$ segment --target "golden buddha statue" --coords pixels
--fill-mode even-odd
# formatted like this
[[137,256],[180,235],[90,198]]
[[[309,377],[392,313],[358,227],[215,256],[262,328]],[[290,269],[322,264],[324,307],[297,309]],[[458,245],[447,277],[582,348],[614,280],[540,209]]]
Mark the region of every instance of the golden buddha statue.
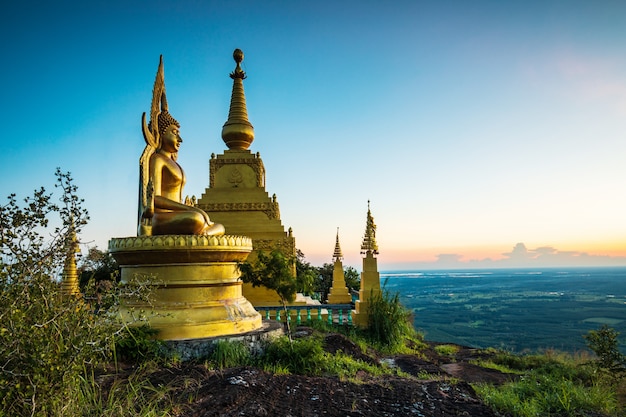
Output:
[[224,235],[224,226],[212,222],[206,212],[199,208],[183,203],[182,193],[185,182],[185,175],[183,169],[177,162],[178,151],[182,142],[179,130],[181,125],[170,115],[165,92],[163,62],[161,56],[154,87],[150,118],[150,123],[146,125],[146,113],[142,117],[142,126],[146,146],[140,158],[140,181],[138,227],[138,236],[151,235],[180,234],[187,235]]

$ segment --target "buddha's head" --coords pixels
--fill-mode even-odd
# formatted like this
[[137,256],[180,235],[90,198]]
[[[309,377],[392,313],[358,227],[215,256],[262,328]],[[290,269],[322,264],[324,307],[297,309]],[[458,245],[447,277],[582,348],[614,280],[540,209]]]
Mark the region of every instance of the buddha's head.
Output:
[[179,128],[176,124],[170,124],[161,135],[161,144],[160,148],[166,152],[174,154],[178,152],[181,144],[183,140],[180,135]]
[[171,125],[175,125],[176,127],[180,128],[180,123],[175,119],[171,115],[166,109],[165,111],[161,111],[158,116],[158,120],[159,136],[163,136],[166,131]]
[[177,153],[182,142],[179,131],[180,125],[167,111],[162,111],[158,117],[158,125],[160,140],[160,148],[167,152],[173,153]]

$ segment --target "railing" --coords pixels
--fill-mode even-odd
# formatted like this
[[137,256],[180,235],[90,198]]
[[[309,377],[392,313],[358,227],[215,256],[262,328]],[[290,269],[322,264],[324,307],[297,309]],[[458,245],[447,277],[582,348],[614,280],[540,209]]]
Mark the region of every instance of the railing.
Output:
[[[295,312],[295,320],[297,325],[302,324],[302,311],[306,310],[306,321],[312,321],[312,311],[317,311],[317,321],[323,321],[324,309],[326,312],[326,320],[328,324],[333,324],[336,316],[336,322],[340,325],[346,324],[350,326],[353,324],[352,319],[352,312],[353,306],[350,304],[322,304],[318,305],[294,305],[287,306],[287,315],[286,320],[292,322],[292,312]],[[285,312],[283,306],[255,306],[255,309],[261,313],[267,321],[271,319],[271,312],[276,312],[274,314],[276,321],[283,321],[281,314]]]

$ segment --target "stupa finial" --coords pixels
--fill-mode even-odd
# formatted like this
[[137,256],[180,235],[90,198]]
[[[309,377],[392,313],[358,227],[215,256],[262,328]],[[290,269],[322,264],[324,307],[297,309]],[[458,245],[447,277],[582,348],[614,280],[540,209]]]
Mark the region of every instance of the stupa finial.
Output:
[[361,247],[361,254],[368,254],[366,253],[378,254],[378,248],[375,237],[376,231],[376,226],[373,218],[371,214],[370,206],[370,202],[368,199],[368,207],[366,223],[366,228],[365,233]]
[[240,64],[243,60],[244,56],[243,52],[239,49],[235,49],[233,53],[233,57],[236,63],[236,69],[229,75],[233,80],[233,86],[228,119],[224,125],[222,131],[222,138],[230,150],[247,150],[254,139],[254,132],[252,124],[249,122],[247,111],[243,85],[243,81],[246,77],[245,73],[241,68]]
[[343,258],[343,255],[340,246],[338,233],[339,227],[337,227],[337,231],[335,248],[334,249],[333,260],[339,260]]

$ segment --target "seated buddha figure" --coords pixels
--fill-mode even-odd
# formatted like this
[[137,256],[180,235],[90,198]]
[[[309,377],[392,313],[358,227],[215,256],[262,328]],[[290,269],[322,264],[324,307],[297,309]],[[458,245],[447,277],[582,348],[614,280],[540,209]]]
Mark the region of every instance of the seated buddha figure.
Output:
[[160,146],[150,158],[149,166],[150,178],[152,182],[154,205],[154,212],[152,218],[152,235],[176,234],[216,235],[225,233],[223,225],[213,223],[206,212],[199,208],[183,204],[182,193],[185,182],[185,175],[183,169],[177,162],[177,156],[180,146],[183,141],[179,131],[180,125],[168,112],[161,112],[159,116]]
[[138,235],[161,235],[172,234],[195,235],[224,235],[224,226],[211,221],[207,213],[197,207],[183,203],[182,194],[185,181],[184,171],[177,161],[178,152],[182,141],[179,131],[181,125],[169,114],[165,92],[162,57],[161,59],[153,92],[153,99],[150,124],[145,123],[145,112],[142,120],[144,137],[147,145],[140,159],[140,187]]

